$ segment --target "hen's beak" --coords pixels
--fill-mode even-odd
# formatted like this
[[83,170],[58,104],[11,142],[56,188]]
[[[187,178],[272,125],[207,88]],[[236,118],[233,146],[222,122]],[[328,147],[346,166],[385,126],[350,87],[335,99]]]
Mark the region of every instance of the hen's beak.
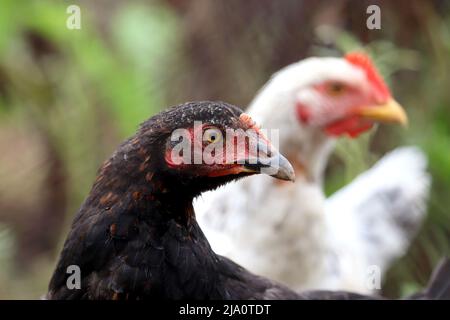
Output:
[[408,119],[405,111],[398,102],[391,98],[384,104],[368,106],[359,108],[356,110],[356,114],[360,116],[371,120],[383,122],[398,123],[404,126],[408,125]]
[[263,141],[258,143],[258,154],[251,156],[247,159],[245,161],[241,169],[243,173],[244,172],[255,173],[259,173],[266,174],[278,179],[290,181],[295,181],[295,175],[294,170],[292,166],[289,161],[272,146],[267,144],[267,142]]

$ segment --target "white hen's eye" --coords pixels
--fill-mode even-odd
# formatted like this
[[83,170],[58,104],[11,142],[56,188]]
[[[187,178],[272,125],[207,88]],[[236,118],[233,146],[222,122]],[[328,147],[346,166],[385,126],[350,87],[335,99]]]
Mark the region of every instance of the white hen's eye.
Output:
[[327,86],[327,90],[330,95],[339,95],[345,92],[346,87],[345,84],[344,84],[340,82],[332,82]]
[[209,143],[216,143],[222,140],[222,133],[219,129],[215,128],[210,128],[204,131],[203,140]]

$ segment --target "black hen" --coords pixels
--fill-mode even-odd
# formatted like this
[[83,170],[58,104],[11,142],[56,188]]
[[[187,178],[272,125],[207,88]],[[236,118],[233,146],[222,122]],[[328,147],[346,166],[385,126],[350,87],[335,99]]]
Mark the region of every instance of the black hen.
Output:
[[[74,220],[49,287],[47,298],[52,299],[290,299],[355,299],[372,298],[344,292],[308,292],[300,294],[272,281],[252,274],[228,259],[214,254],[196,221],[192,203],[193,199],[201,193],[238,178],[263,171],[278,178],[292,180],[294,176],[291,165],[274,149],[248,116],[238,108],[222,102],[197,102],[180,105],[154,116],[143,124],[135,136],[123,143],[113,155],[101,168],[91,191]],[[183,157],[188,154],[194,158],[211,146],[217,146],[214,154],[230,150],[223,141],[229,129],[239,133],[231,141],[244,137],[244,152],[240,153],[233,146],[230,160],[208,164],[202,163],[193,164],[177,161],[177,154]],[[81,271],[81,289],[69,289],[66,284],[68,276],[67,267],[77,265]],[[173,152],[181,141],[172,134],[177,129],[185,129],[187,139],[194,146],[177,153]],[[202,121],[199,126],[193,121]],[[200,141],[195,138],[200,133]]]
[[[251,120],[236,107],[220,102],[199,102],[180,105],[154,116],[143,124],[136,135],[122,144],[109,160],[104,163],[89,195],[74,220],[49,287],[48,299],[101,299],[182,298],[207,299],[296,298],[295,293],[270,281],[252,275],[229,260],[214,253],[196,222],[191,200],[202,192],[219,186],[236,178],[259,172],[261,167],[271,166],[260,162],[249,164],[238,164],[237,154],[232,164],[175,164],[171,152],[178,141],[172,141],[172,132],[177,129],[186,129],[189,134],[195,133],[194,121],[201,121],[200,130],[202,144],[207,144],[213,138],[217,140],[210,143],[219,143],[220,133],[225,137],[226,130],[251,129],[257,134],[246,139],[257,139],[256,144],[266,143],[268,148],[262,157],[279,160],[278,177],[288,179],[293,178],[293,170],[289,163],[273,149]],[[69,275],[66,268],[71,265],[78,265],[82,271],[81,289],[70,289],[65,285]],[[247,150],[246,157],[252,157],[251,150]]]

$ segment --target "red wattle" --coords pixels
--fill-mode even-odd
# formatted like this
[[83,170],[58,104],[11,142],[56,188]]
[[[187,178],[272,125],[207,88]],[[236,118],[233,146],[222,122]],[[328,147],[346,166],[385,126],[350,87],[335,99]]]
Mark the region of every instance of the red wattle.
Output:
[[373,127],[373,123],[366,120],[364,120],[357,116],[351,117],[336,121],[327,126],[326,126],[325,130],[328,135],[335,136],[340,136],[346,134],[353,138],[357,137],[357,136]]

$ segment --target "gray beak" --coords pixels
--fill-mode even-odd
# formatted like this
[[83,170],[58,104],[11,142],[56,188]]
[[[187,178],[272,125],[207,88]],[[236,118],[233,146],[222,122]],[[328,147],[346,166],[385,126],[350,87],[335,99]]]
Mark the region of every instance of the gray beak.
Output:
[[269,175],[275,178],[288,181],[295,181],[295,173],[293,168],[289,161],[273,147],[270,147],[271,150],[264,152],[264,149],[267,149],[267,145],[262,143],[258,143],[258,156],[251,158],[245,162],[244,166],[246,172],[260,173]]

